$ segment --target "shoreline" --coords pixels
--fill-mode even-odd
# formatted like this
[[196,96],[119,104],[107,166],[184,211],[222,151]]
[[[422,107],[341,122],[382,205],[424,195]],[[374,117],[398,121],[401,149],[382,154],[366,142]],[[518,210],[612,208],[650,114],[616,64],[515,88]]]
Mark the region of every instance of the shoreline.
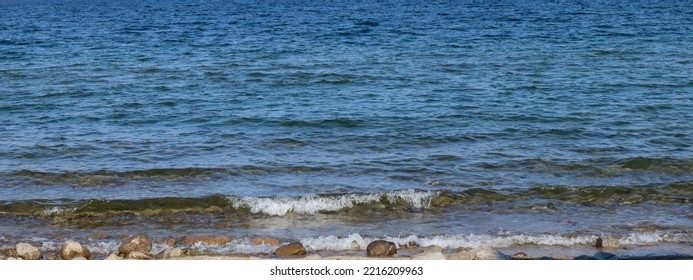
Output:
[[214,251],[239,240],[223,235],[193,235],[176,238],[167,238],[153,239],[143,234],[135,234],[123,239],[114,247],[103,248],[66,239],[62,242],[42,242],[38,241],[11,243],[0,239],[0,260],[126,260],[130,259],[143,260],[323,260],[476,260],[693,260],[693,245],[686,243],[662,243],[650,245],[622,246],[598,237],[592,244],[564,246],[560,245],[526,245],[495,248],[483,245],[475,248],[446,248],[439,246],[421,246],[415,243],[405,244],[398,244],[382,239],[371,241],[366,248],[356,245],[355,248],[342,250],[311,250],[298,241],[289,242],[266,236],[255,237],[248,239],[254,245],[265,249],[264,252],[246,253]]

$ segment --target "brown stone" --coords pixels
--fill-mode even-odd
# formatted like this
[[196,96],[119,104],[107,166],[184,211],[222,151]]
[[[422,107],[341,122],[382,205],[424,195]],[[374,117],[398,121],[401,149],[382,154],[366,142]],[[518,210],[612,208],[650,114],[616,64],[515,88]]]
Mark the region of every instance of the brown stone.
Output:
[[302,256],[306,255],[307,252],[304,246],[304,245],[299,242],[295,242],[280,247],[275,250],[275,255],[278,256],[282,257],[295,256]]
[[112,254],[111,254],[104,260],[122,260],[123,258],[114,253]]
[[277,246],[281,243],[278,239],[270,237],[255,237],[250,240],[251,243],[258,245],[264,245]]
[[603,245],[603,239],[600,237],[599,236],[596,240],[595,245],[596,248],[601,248],[605,247]]
[[17,258],[20,256],[17,254],[17,250],[14,248],[6,248],[4,249],[0,249],[0,252],[8,257]]
[[219,235],[196,235],[192,236],[188,236],[183,239],[183,243],[188,246],[194,245],[199,242],[203,243],[207,245],[222,245],[231,242],[231,238],[227,236]]
[[176,245],[177,243],[176,239],[172,238],[168,237],[170,238],[165,238],[157,240],[155,243],[157,244],[161,244],[166,245],[170,247],[172,247]]
[[95,239],[104,239],[108,237],[108,234],[103,232],[97,232],[99,233],[94,233],[90,235],[90,238]]
[[90,259],[92,255],[90,251],[79,243],[74,241],[66,241],[61,247],[60,251],[60,255],[61,259],[65,260],[69,260],[73,259],[77,257],[83,257],[87,259]]
[[397,249],[396,245],[392,242],[387,241],[383,240],[377,240],[370,243],[367,247],[367,256],[372,257],[384,257],[391,256],[397,253]]
[[20,243],[15,246],[16,250],[18,256],[25,260],[37,260],[41,258],[42,257],[42,253],[40,249],[30,244],[26,243]]
[[143,234],[137,234],[124,239],[119,247],[119,255],[126,256],[132,252],[141,252],[147,254],[151,252],[152,244],[151,239],[147,236]]
[[150,260],[151,258],[152,257],[148,254],[138,251],[131,251],[127,256],[128,259],[145,260]]

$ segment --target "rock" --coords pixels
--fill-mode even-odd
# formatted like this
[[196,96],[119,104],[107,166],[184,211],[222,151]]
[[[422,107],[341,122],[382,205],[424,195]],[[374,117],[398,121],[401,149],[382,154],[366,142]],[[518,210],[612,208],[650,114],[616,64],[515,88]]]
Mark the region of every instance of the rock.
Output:
[[493,249],[485,247],[480,247],[482,248],[477,248],[471,251],[470,252],[470,256],[471,254],[473,260],[499,260],[506,259],[506,256],[499,252]]
[[574,260],[598,260],[594,257],[585,255],[582,255],[575,257]]
[[603,239],[600,237],[596,239],[596,242],[595,247],[598,248],[603,248]]
[[520,260],[524,260],[529,259],[529,257],[526,253],[522,252],[519,252],[511,256],[512,259]]
[[203,243],[207,245],[222,245],[231,242],[231,238],[227,236],[219,235],[197,235],[193,236],[188,236],[183,239],[183,243],[188,246],[194,245],[199,242]]
[[596,254],[595,253],[594,258],[595,258],[599,260],[613,260],[617,259],[617,256],[614,254],[602,252],[600,252]]
[[183,249],[176,247],[172,248],[168,248],[166,249],[162,252],[157,255],[157,258],[162,259],[167,259],[178,258],[183,257],[184,253]]
[[250,240],[251,243],[258,245],[264,245],[277,246],[281,243],[278,239],[270,237],[255,237]]
[[156,241],[156,244],[161,244],[166,245],[170,247],[171,247],[175,246],[178,242],[173,238],[169,238],[164,238]]
[[45,252],[44,255],[44,259],[49,260],[59,260],[60,258],[57,252]]
[[88,259],[82,256],[77,256],[77,257],[70,259],[73,260],[86,260]]
[[5,260],[23,260],[21,258],[9,257]]
[[41,258],[42,254],[41,250],[34,246],[30,244],[26,243],[20,243],[15,246],[16,250],[18,256],[25,260],[37,260]]
[[20,256],[17,253],[17,252],[16,248],[6,248],[4,249],[0,249],[0,252],[8,257],[17,258]]
[[104,239],[108,237],[108,234],[103,232],[97,232],[99,233],[94,233],[89,236],[92,239]]
[[282,257],[291,256],[302,256],[306,255],[307,252],[303,244],[302,244],[298,242],[294,242],[296,243],[291,243],[280,247],[275,250],[275,255]]
[[105,260],[122,260],[123,258],[114,253],[113,253],[109,255]]
[[61,259],[66,260],[70,260],[76,257],[83,257],[87,259],[91,259],[91,252],[87,248],[83,246],[79,243],[74,241],[66,241],[61,247],[60,251],[60,255]]
[[442,253],[442,248],[438,247],[428,247],[424,249],[424,252],[413,257],[414,260],[445,260],[446,256]]
[[128,259],[145,260],[150,260],[151,258],[152,257],[148,254],[138,251],[131,251],[127,256]]
[[451,260],[471,260],[472,258],[470,253],[468,252],[459,252],[457,253],[451,253],[446,255],[446,259]]
[[121,243],[119,247],[119,255],[126,256],[132,252],[141,252],[147,254],[151,252],[152,244],[151,239],[147,236],[143,234],[137,234],[124,239]]
[[396,245],[392,242],[387,241],[383,240],[377,240],[370,243],[367,247],[367,256],[372,257],[384,257],[391,256],[397,253],[397,249]]

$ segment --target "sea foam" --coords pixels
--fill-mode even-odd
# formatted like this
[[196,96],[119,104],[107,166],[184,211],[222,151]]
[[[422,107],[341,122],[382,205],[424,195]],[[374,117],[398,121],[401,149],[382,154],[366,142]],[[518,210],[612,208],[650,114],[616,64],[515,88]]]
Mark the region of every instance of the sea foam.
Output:
[[428,192],[412,190],[402,190],[382,193],[362,194],[349,194],[330,196],[320,196],[314,195],[295,197],[245,197],[239,198],[233,197],[229,197],[232,203],[235,208],[249,208],[252,213],[264,213],[269,215],[282,216],[290,212],[301,214],[308,214],[313,215],[322,211],[336,211],[353,207],[360,204],[379,202],[382,198],[386,198],[389,203],[399,202],[403,202],[415,208],[426,208],[430,206],[431,199],[435,196],[433,192]]

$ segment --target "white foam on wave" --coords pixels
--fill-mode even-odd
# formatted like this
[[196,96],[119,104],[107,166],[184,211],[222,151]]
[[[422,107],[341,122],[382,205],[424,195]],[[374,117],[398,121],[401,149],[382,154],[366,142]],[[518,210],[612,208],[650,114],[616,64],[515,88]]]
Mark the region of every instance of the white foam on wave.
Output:
[[352,234],[346,237],[329,236],[313,238],[306,238],[300,240],[303,245],[309,250],[314,250],[337,251],[360,250],[365,249],[369,243],[376,239],[370,238],[365,238],[358,234]]
[[318,196],[314,195],[297,197],[244,197],[240,198],[230,197],[232,204],[235,208],[249,208],[252,213],[264,213],[269,215],[282,216],[290,212],[301,214],[306,214],[313,215],[321,211],[336,211],[353,207],[358,204],[377,202],[384,196],[391,202],[402,201],[410,205],[415,208],[428,208],[435,193],[410,190],[401,190],[383,193],[363,194],[350,194],[331,196]]
[[198,242],[190,246],[192,249],[204,252],[210,252],[216,254],[222,255],[245,254],[249,255],[264,254],[270,254],[274,252],[278,246],[273,246],[265,244],[259,245],[251,243],[248,238],[243,238],[239,239],[235,239],[228,243],[221,245],[208,245],[202,242]]
[[52,215],[73,212],[77,210],[77,207],[57,206],[52,206],[54,207],[49,207],[45,208],[43,212],[45,216],[50,216]]
[[[305,238],[300,240],[308,250],[340,251],[365,249],[369,243],[377,239],[383,239],[394,243],[399,247],[404,245],[415,244],[422,247],[435,246],[450,249],[461,248],[478,248],[482,247],[503,248],[525,245],[566,246],[587,245],[591,246],[599,236],[595,235],[529,234],[519,234],[498,236],[494,235],[473,234],[442,235],[421,237],[416,235],[401,237],[388,237],[378,238],[364,237],[358,234],[352,234],[345,237],[330,236],[311,238]],[[621,245],[639,245],[644,246],[662,242],[693,242],[693,234],[686,233],[649,232],[647,233],[633,233],[626,236],[616,237]]]
[[675,243],[693,242],[693,233],[675,233],[659,231],[653,232],[647,232],[631,233],[627,235],[622,237],[618,240],[620,245],[649,245],[658,243],[663,242],[677,242]]

